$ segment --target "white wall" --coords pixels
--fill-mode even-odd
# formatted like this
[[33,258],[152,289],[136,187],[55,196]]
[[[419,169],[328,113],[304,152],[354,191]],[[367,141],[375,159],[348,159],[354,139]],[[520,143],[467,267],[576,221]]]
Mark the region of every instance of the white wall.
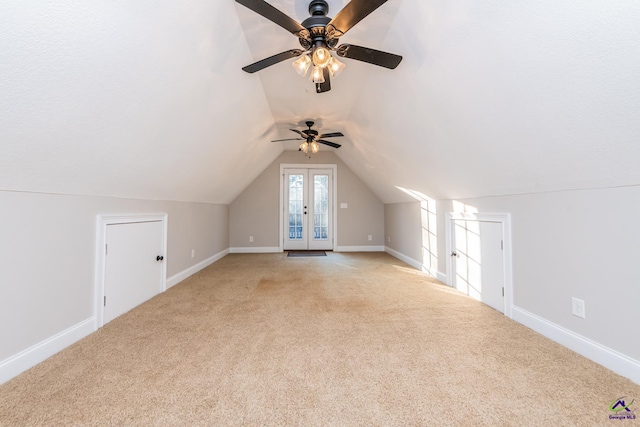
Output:
[[[637,268],[638,262],[640,234],[640,186],[616,188],[562,191],[533,194],[437,201],[437,237],[438,279],[445,281],[447,272],[446,224],[445,214],[449,212],[510,213],[512,225],[513,287],[513,319],[518,321],[605,366],[640,383],[640,341],[636,340],[634,329],[640,322],[640,275]],[[388,252],[417,268],[426,269],[424,264],[412,262],[418,254],[417,246],[425,226],[419,222],[418,202],[385,204],[385,231],[393,239],[386,243]],[[571,297],[585,300],[586,318],[582,319],[571,314]]]
[[[480,212],[509,212],[512,216],[514,318],[548,335],[553,335],[563,343],[602,363],[606,362],[604,354],[613,349],[614,358],[626,358],[637,374],[631,378],[640,382],[640,343],[633,332],[640,323],[640,277],[638,267],[640,232],[640,186],[616,188],[564,191],[546,193],[444,201],[438,201],[438,235],[445,236],[444,213],[455,209],[463,204]],[[585,300],[586,318],[582,319],[571,315],[571,297]],[[437,250],[441,260],[446,256],[445,240],[440,237]],[[440,262],[440,272],[445,276],[446,264]]]
[[[94,317],[94,280],[96,221],[98,214],[123,214],[168,213],[168,227],[167,278],[175,277],[184,271],[228,249],[228,205],[200,203],[152,201],[96,197],[57,195],[0,191],[0,210],[2,217],[0,229],[0,383],[8,360],[16,355]],[[196,249],[196,257],[191,258],[191,249]]]
[[[248,186],[230,205],[230,242],[232,248],[277,248],[279,244],[279,206],[280,164],[337,164],[337,169],[337,240],[339,247],[381,247],[384,243],[384,205],[366,185],[332,152],[322,151],[309,158],[299,151],[285,151]],[[340,203],[347,203],[348,208],[340,209]],[[254,242],[249,242],[248,236],[254,236]],[[368,241],[368,235],[372,235],[372,241]]]
[[412,202],[385,204],[385,244],[387,252],[408,263],[414,267],[422,270],[422,235],[420,231],[422,229],[421,216],[421,207],[419,201]]

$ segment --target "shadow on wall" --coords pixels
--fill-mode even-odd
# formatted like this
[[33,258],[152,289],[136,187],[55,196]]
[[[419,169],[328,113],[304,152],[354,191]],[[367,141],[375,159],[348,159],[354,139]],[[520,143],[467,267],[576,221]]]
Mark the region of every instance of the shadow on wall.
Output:
[[[453,226],[453,251],[452,256],[456,256],[455,263],[454,287],[466,294],[478,300],[481,300],[482,292],[482,268],[480,226],[479,222],[475,221],[467,221],[455,220]],[[453,212],[457,214],[477,214],[478,209],[472,206],[453,200]]]
[[420,192],[396,186],[399,189],[420,202],[421,210],[422,256],[422,260],[423,270],[427,272],[434,277],[437,277],[438,268],[437,247],[437,224],[436,201]]

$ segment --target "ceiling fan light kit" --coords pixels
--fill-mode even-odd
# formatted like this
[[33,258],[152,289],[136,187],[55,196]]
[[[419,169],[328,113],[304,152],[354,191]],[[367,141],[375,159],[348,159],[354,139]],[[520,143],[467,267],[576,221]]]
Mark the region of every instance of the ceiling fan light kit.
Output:
[[319,145],[314,141],[310,143],[306,142],[301,143],[299,147],[299,151],[301,151],[307,154],[310,152],[313,154],[317,153],[319,150]]
[[320,144],[326,145],[337,149],[342,145],[323,139],[324,138],[343,137],[344,135],[340,132],[335,132],[320,134],[317,130],[313,129],[314,121],[306,121],[305,123],[309,129],[300,130],[296,129],[289,129],[297,134],[301,137],[276,140],[271,142],[277,142],[299,140],[303,141],[299,146],[298,151],[302,151],[307,156],[311,157],[311,154],[317,153],[320,149]]
[[317,94],[331,90],[330,78],[339,75],[346,66],[332,55],[330,51],[335,51],[336,55],[391,69],[395,69],[402,60],[402,56],[354,45],[344,44],[337,47],[338,41],[347,31],[387,1],[388,0],[351,0],[333,19],[327,16],[329,9],[327,0],[311,0],[308,9],[311,16],[299,23],[263,0],[235,0],[239,3],[282,27],[297,37],[303,49],[292,49],[243,67],[244,72],[252,73],[293,57],[299,57],[291,63],[298,75],[305,76],[312,69],[310,80],[315,83]]

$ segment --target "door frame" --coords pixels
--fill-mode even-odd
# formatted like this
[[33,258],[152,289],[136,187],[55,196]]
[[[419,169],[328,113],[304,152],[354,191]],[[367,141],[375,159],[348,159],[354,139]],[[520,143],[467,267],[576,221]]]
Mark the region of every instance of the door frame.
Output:
[[284,181],[285,169],[328,169],[332,170],[333,177],[332,192],[332,208],[333,236],[331,250],[335,250],[337,246],[337,232],[338,228],[337,219],[337,211],[336,207],[337,199],[337,164],[287,164],[282,163],[280,166],[279,204],[279,252],[284,252],[284,227],[283,223],[284,219]]
[[[104,324],[104,306],[106,263],[106,255],[105,250],[107,235],[107,227],[111,225],[161,221],[163,233],[162,240],[163,252],[166,259],[167,251],[168,214],[164,213],[158,214],[141,214],[119,215],[98,215],[96,229],[95,273],[94,286],[94,301],[95,329],[101,328]],[[163,262],[161,268],[161,283],[160,292],[166,291],[166,262]]]
[[512,319],[513,298],[512,255],[511,213],[472,213],[446,212],[445,216],[446,228],[445,226],[447,282],[448,286],[455,287],[453,267],[453,262],[450,255],[454,249],[453,240],[455,221],[459,220],[500,223],[502,225],[503,245],[503,249],[502,253],[503,259],[504,297],[504,315]]

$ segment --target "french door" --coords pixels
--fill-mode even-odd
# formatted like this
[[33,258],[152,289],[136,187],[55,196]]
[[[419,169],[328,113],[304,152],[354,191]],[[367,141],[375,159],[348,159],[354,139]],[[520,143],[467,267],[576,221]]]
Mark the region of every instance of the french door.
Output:
[[313,169],[284,169],[283,192],[284,211],[283,220],[283,250],[333,250],[333,169]]

